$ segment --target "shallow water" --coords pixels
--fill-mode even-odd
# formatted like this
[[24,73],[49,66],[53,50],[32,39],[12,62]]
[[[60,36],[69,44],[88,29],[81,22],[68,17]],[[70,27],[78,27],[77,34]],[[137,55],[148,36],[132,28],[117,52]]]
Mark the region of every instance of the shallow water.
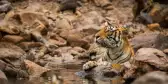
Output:
[[[56,82],[51,82],[52,78],[47,77],[35,78],[34,80],[30,81],[29,81],[25,79],[17,80],[14,78],[9,78],[9,84],[122,84],[120,83],[121,78],[120,77],[116,77],[111,79],[106,80],[96,79],[98,78],[94,78],[88,77],[90,78],[86,78],[78,77],[80,76],[76,75],[76,71],[77,72],[81,71],[81,67],[83,66],[78,66],[74,65],[75,67],[68,68],[67,66],[63,66],[63,67],[54,71],[54,74],[51,75],[54,75],[55,73],[56,77]],[[71,66],[73,66],[72,64]]]

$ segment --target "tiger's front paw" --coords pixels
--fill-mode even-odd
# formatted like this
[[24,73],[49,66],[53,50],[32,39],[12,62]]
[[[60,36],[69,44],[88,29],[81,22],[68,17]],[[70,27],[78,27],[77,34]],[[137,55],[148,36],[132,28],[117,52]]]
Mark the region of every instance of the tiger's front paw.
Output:
[[95,67],[98,66],[97,62],[95,61],[89,61],[83,65],[83,70],[87,71],[90,70]]

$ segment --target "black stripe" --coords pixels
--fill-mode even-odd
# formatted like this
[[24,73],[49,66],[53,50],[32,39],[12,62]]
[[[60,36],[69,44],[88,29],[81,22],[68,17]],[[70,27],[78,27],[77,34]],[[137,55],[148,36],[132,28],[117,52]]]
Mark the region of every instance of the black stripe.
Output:
[[119,61],[118,62],[118,63],[122,63],[122,61],[124,61],[130,58],[131,57],[130,52],[127,57]]
[[119,58],[123,55],[123,52],[122,52],[117,56],[118,57],[112,60],[115,60]]
[[107,51],[107,55],[112,61],[114,60],[110,57],[109,50]]
[[108,56],[112,61],[117,59],[123,55],[123,52],[122,52],[118,55],[117,56],[115,59],[113,59],[110,57],[109,50],[108,50],[107,54]]
[[119,31],[119,42],[121,38],[121,31]]

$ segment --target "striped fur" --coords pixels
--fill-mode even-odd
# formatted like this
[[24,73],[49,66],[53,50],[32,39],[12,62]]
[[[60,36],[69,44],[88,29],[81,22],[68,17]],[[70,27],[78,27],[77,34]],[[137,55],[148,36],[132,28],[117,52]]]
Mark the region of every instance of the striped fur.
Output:
[[107,23],[107,25],[103,28],[97,33],[96,32],[95,38],[96,36],[96,42],[97,44],[107,48],[107,56],[103,57],[103,60],[108,61],[112,63],[123,63],[129,60],[131,57],[132,55],[133,57],[134,53],[131,46],[130,45],[126,36],[127,35],[122,34],[124,33],[122,32],[126,30],[126,28],[122,28],[116,27],[109,23]]
[[116,26],[114,26],[111,24],[107,22],[105,26],[98,32],[96,33],[95,37],[95,41],[100,47],[101,45],[101,47],[106,49],[105,54],[101,56],[102,57],[98,60],[97,61],[97,65],[96,62],[92,63],[92,61],[90,61],[87,63],[83,65],[83,69],[86,70],[90,68],[94,67],[101,64],[100,61],[101,58],[101,61],[108,62],[112,64],[121,64],[130,60],[131,56],[135,55],[134,54],[133,50],[129,43],[126,35],[124,35],[124,31],[128,30],[127,29],[122,27],[121,28]]

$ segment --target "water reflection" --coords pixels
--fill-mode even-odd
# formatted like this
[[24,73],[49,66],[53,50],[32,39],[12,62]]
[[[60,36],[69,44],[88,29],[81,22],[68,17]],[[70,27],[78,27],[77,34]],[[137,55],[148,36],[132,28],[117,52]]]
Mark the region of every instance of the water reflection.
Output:
[[42,75],[42,77],[37,78],[33,78],[33,80],[28,80],[30,81],[26,80],[22,79],[23,80],[10,79],[9,78],[10,82],[9,84],[122,84],[123,81],[121,77],[120,76],[116,76],[112,78],[111,77],[103,78],[103,76],[96,75],[94,74],[90,74],[90,72],[88,76],[88,74],[83,74],[86,75],[82,77],[76,74],[76,73],[81,71],[81,65],[79,68],[75,67],[74,69],[72,68],[63,68],[55,70],[50,73],[49,73]]

